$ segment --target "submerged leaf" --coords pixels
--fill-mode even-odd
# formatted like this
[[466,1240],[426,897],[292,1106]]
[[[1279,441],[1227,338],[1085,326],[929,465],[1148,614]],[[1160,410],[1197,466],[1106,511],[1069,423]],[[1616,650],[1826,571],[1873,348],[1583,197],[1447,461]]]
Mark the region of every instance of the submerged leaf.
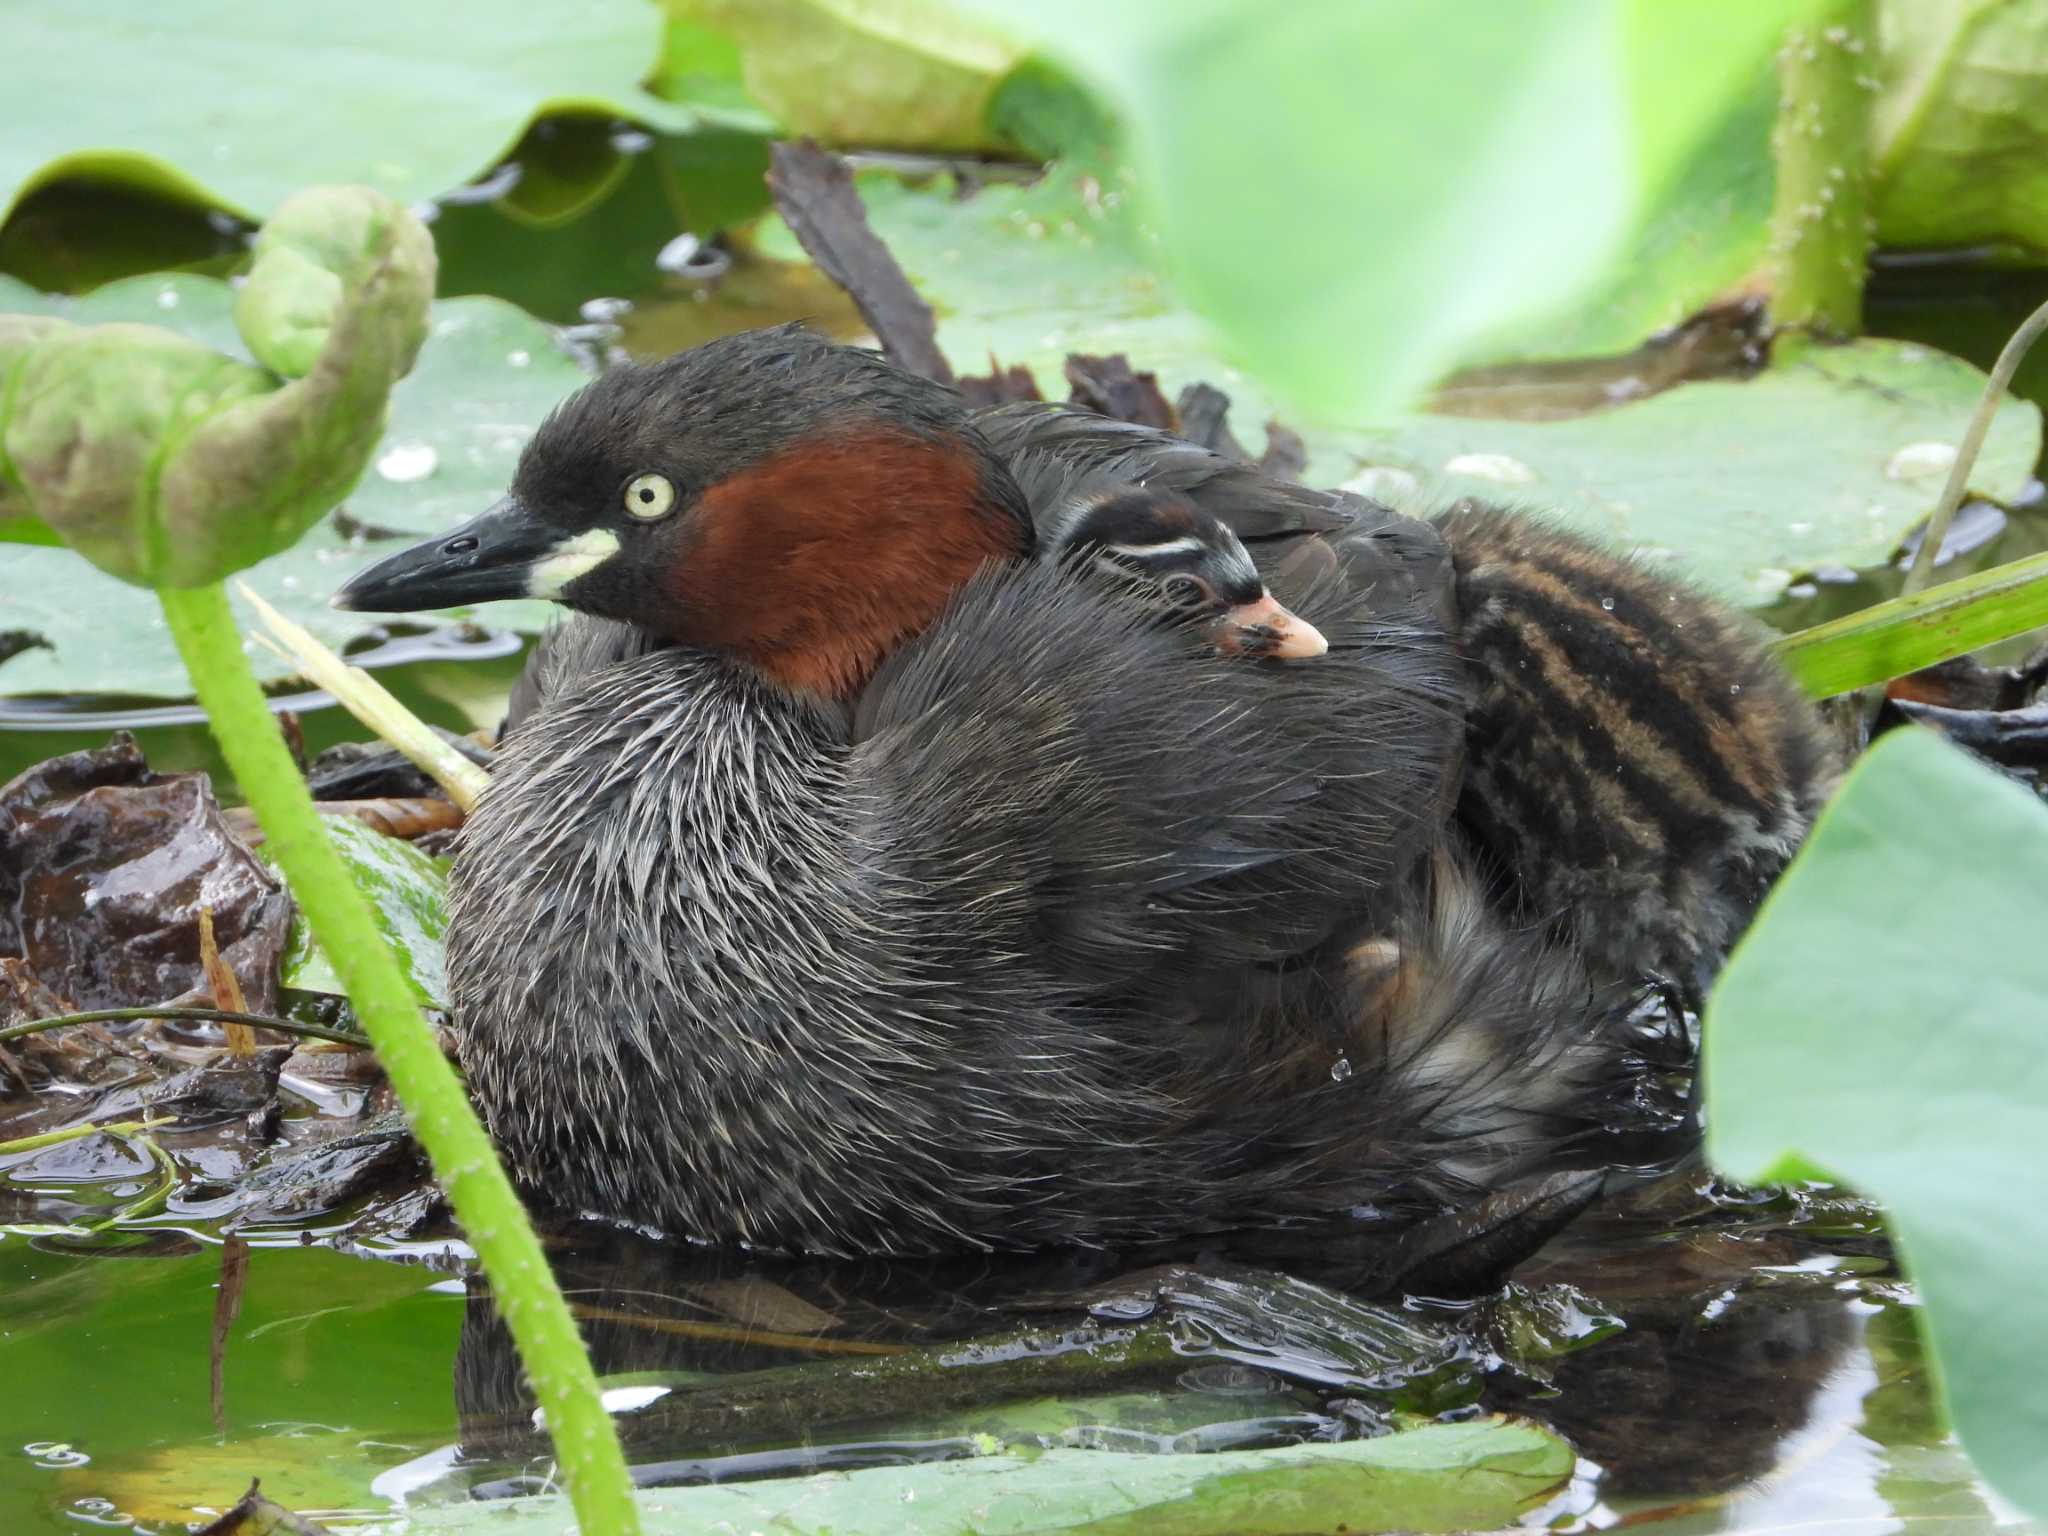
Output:
[[1709,1154],[1722,1170],[1745,1181],[1840,1177],[1884,1204],[1922,1298],[1921,1314],[1958,1433],[1992,1485],[2036,1514],[2048,1514],[2048,1403],[2038,1386],[2048,1367],[2048,1334],[2040,1327],[2038,1257],[2048,1240],[2048,1217],[2035,1193],[2048,1188],[2048,1056],[2040,1049],[2041,1000],[2048,995],[2048,953],[2040,942],[2043,883],[2048,880],[2048,806],[1921,728],[1888,734],[1861,761],[1774,892],[1712,994],[1704,1032]]
[[[1454,1531],[1507,1525],[1569,1479],[1575,1462],[1569,1445],[1528,1421],[1493,1420],[1432,1425],[1376,1439],[1197,1455],[1132,1454],[1099,1450],[1062,1450],[708,1486],[652,1490],[637,1496],[644,1528],[652,1535],[719,1529],[890,1536],[910,1531],[998,1533],[1087,1532],[1094,1536],[1276,1536],[1307,1531]],[[559,1530],[567,1509],[555,1498],[421,1507],[407,1513],[416,1536],[504,1530],[510,1536]]]

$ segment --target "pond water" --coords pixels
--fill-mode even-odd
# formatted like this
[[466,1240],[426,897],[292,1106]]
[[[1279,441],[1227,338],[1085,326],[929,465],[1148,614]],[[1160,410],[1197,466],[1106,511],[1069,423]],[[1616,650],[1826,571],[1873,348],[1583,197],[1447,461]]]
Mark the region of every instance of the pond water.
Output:
[[[1503,1295],[1475,1303],[1360,1304],[1327,1283],[1285,1278],[1244,1253],[1107,1254],[919,1268],[737,1258],[615,1234],[574,1233],[557,1257],[640,1476],[657,1486],[965,1456],[981,1434],[1016,1443],[1155,1450],[1220,1449],[1346,1438],[1385,1430],[1397,1413],[1521,1412],[1564,1431],[1581,1454],[1579,1476],[1539,1516],[1563,1530],[1654,1523],[1670,1532],[1889,1529],[1936,1517],[1946,1532],[2013,1528],[1937,1424],[1908,1289],[1889,1262],[1871,1212],[1822,1192],[1744,1201],[1690,1175],[1626,1194],[1524,1267]],[[15,1382],[0,1493],[9,1531],[176,1530],[261,1476],[266,1492],[301,1512],[400,1530],[404,1510],[548,1488],[552,1464],[506,1338],[456,1239],[385,1237],[345,1221],[243,1230],[233,1241],[175,1208],[85,1250],[50,1238],[0,1237],[6,1359]],[[14,1187],[47,1190],[52,1214],[79,1199],[57,1179],[18,1168]]]
[[[1573,1485],[1533,1519],[1565,1529],[1888,1531],[1935,1519],[1944,1533],[2015,1528],[1939,1426],[1912,1300],[1868,1209],[1820,1190],[1753,1200],[1680,1173],[1620,1195],[1519,1271],[1508,1292],[1481,1302],[1371,1306],[1345,1298],[1345,1276],[1261,1251],[1113,1254],[932,1269],[735,1259],[612,1233],[563,1233],[554,1249],[637,1464],[650,1481],[701,1481],[965,1455],[979,1433],[1018,1443],[1173,1450],[1339,1439],[1382,1431],[1403,1414],[1527,1413],[1564,1431],[1583,1458]],[[507,1344],[459,1240],[353,1207],[311,1223],[224,1230],[201,1199],[179,1196],[87,1243],[25,1230],[117,1208],[146,1192],[153,1172],[73,1148],[0,1167],[0,1354],[12,1377],[0,1413],[0,1529],[177,1531],[260,1476],[269,1495],[306,1513],[400,1530],[406,1509],[548,1487],[550,1462]],[[505,172],[443,202],[434,219],[446,293],[493,292],[567,327],[579,345],[658,355],[723,332],[802,315],[845,335],[861,329],[846,299],[815,273],[711,238],[758,208],[762,146],[741,136],[659,141],[595,119],[536,129]],[[246,229],[104,189],[62,183],[34,194],[0,232],[0,271],[75,291],[135,270],[232,268]],[[1870,298],[1874,329],[1957,350],[1982,366],[2048,281],[1905,263],[1882,275]],[[0,775],[133,726],[158,769],[219,768],[196,711],[160,700],[0,700]],[[489,719],[524,657],[523,642],[483,632],[395,633],[364,657],[420,715],[457,731]],[[1793,628],[1882,597],[1890,574],[1838,572],[1799,590],[1769,617]],[[1976,514],[1974,563],[2048,547],[2048,513],[2040,502]],[[361,733],[313,696],[291,700],[311,750]],[[2022,389],[2048,404],[2047,360],[2023,375]]]

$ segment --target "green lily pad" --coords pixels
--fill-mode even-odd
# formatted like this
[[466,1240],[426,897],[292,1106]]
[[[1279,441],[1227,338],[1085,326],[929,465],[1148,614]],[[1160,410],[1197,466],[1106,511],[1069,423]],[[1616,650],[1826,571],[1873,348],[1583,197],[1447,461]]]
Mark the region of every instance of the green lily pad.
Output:
[[[349,817],[324,817],[323,825],[358,886],[370,901],[381,930],[401,961],[416,999],[425,1006],[445,1007],[447,997],[444,942],[449,859],[427,855],[406,841],[382,834]],[[341,994],[346,990],[300,914],[295,911],[283,967],[283,985],[293,989]]]
[[[1883,563],[1932,508],[1985,378],[1969,364],[1916,345],[1866,339],[1839,347],[1807,350],[1747,381],[1698,381],[1624,406],[1560,422],[1518,422],[1416,414],[1349,440],[1360,462],[1409,473],[1431,499],[1470,494],[1555,512],[1573,525],[1655,559],[1737,603],[1755,605],[1775,600],[1796,575],[1827,565],[1866,567]],[[2029,402],[2006,398],[1971,476],[1973,490],[2009,501],[2028,483],[2041,449],[2041,412]]]
[[681,48],[672,34],[668,69],[687,76],[723,66],[724,60],[708,52],[705,36],[727,39],[737,52],[746,94],[773,114],[784,132],[836,144],[972,152],[1006,148],[990,125],[990,102],[1001,79],[1023,57],[1021,48],[943,0],[665,0],[691,46]]
[[1705,1027],[1708,1151],[1721,1170],[1744,1181],[1838,1177],[1883,1202],[1923,1301],[1921,1315],[1958,1434],[1992,1485],[2037,1515],[2048,1514],[2048,1402],[2039,1385],[2048,1368],[2048,1333],[2041,1328],[2039,1258],[2048,1240],[2043,1201],[2014,1194],[2048,1189],[2048,1056],[2040,1048],[2041,999],[2048,994],[2048,954],[2040,943],[2043,882],[2048,879],[2048,806],[1926,731],[1890,733],[1861,761],[1780,883],[1712,993]]
[[[335,517],[326,518],[293,548],[246,570],[241,579],[330,644],[340,646],[369,628],[362,616],[337,613],[325,601],[348,574],[385,546],[384,536],[414,537],[470,516],[501,494],[525,439],[547,410],[585,378],[546,326],[495,299],[467,298],[436,303],[429,338],[412,373],[393,388],[389,426],[365,476]],[[32,631],[49,642],[0,662],[0,693],[106,693],[179,698],[191,691],[153,595],[102,576],[65,549],[9,544],[0,553],[8,568],[7,627]],[[212,279],[177,275],[124,281],[77,300],[52,298],[0,277],[0,311],[52,314],[83,324],[142,319],[170,326],[232,357],[247,358],[232,323],[233,289]],[[560,616],[550,604],[495,605],[490,622],[537,631]],[[289,675],[289,666],[251,644],[251,662],[264,679]],[[254,614],[238,608],[250,629]]]
[[2048,0],[2005,0],[1998,4],[1885,0],[1878,7],[1882,47],[1873,67],[1882,86],[1873,111],[1872,162],[1879,186],[1874,209],[1882,242],[1907,246],[2018,242],[2048,255]]
[[529,122],[546,111],[605,112],[680,133],[713,120],[765,129],[764,119],[729,102],[692,106],[660,99],[639,86],[659,58],[661,15],[643,0],[541,0],[513,6],[478,0],[421,5],[379,0],[316,9],[251,7],[231,0],[192,0],[173,9],[133,6],[116,0],[11,9],[8,42],[16,57],[35,62],[10,78],[8,127],[0,137],[0,210],[9,210],[31,188],[66,175],[100,178],[257,217],[310,182],[367,183],[408,202],[458,186],[503,156]]
[[[1496,1419],[1462,1424],[1435,1424],[1380,1439],[1195,1456],[1064,1450],[733,1484],[648,1491],[637,1498],[648,1535],[730,1529],[859,1536],[865,1533],[1012,1536],[1054,1531],[1106,1536],[1273,1536],[1304,1531],[1452,1531],[1503,1526],[1563,1485],[1575,1460],[1567,1444],[1534,1424]],[[466,1532],[556,1533],[571,1526],[567,1502],[550,1498],[408,1510],[408,1528],[416,1536],[451,1536]]]
[[[1344,481],[1369,468],[1396,471],[1370,482],[1376,493],[1432,503],[1472,493],[1552,512],[1579,527],[1647,552],[1740,604],[1771,602],[1797,574],[1825,565],[1881,564],[1931,509],[1985,377],[1966,363],[1920,346],[1866,339],[1840,348],[1810,349],[1748,381],[1702,381],[1572,420],[1529,422],[1404,413],[1365,431],[1288,417],[1309,446],[1311,482]],[[1128,184],[1072,167],[1034,187],[989,186],[962,202],[943,184],[916,188],[879,172],[859,180],[873,225],[941,315],[939,339],[957,367],[972,371],[990,356],[1032,368],[1046,394],[1065,394],[1061,365],[1068,351],[1120,351],[1159,374],[1168,394],[1201,379],[1231,392],[1241,435],[1278,408],[1270,392],[1225,361],[1219,337],[1182,306],[1147,256],[1146,228],[1130,207]],[[2010,397],[1999,411],[1972,478],[1973,489],[1999,500],[2018,496],[2042,448],[2039,409]],[[776,225],[761,236],[771,254],[794,255],[794,241]]]

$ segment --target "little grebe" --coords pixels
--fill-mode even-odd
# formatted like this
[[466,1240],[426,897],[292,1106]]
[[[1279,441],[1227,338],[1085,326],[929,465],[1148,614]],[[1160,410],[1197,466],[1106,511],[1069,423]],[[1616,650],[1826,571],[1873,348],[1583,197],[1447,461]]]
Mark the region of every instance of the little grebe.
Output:
[[1329,647],[1319,632],[1274,600],[1245,546],[1221,519],[1207,514],[1186,497],[1145,487],[1120,486],[1077,499],[1040,530],[1045,558],[1090,562],[1102,573],[1160,604],[1169,616],[1203,624],[1213,643],[1225,651],[1273,659],[1306,659],[1324,654]]
[[[971,411],[951,391],[792,327],[725,338],[655,365],[615,367],[560,406],[527,447],[508,497],[468,526],[378,562],[342,589],[343,606],[393,612],[540,594],[580,611],[537,656],[488,792],[460,838],[447,961],[470,1087],[517,1177],[557,1205],[712,1238],[846,1253],[1139,1239],[1354,1208],[1437,1211],[1536,1165],[1597,1166],[1597,1129],[1628,1082],[1627,980],[1710,969],[1805,829],[1827,770],[1816,719],[1738,619],[1656,575],[1538,523],[1471,505],[1421,523],[1362,500],[1278,483],[1173,437],[1052,406]],[[1247,661],[1037,552],[1079,500],[1121,483],[1184,500],[1228,529],[1329,650],[1310,666]]]

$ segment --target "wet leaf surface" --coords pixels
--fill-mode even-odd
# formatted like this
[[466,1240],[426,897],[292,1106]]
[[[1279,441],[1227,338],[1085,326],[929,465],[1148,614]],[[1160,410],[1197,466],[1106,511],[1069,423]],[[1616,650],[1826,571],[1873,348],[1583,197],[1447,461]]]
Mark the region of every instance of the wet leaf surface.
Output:
[[[308,1220],[337,1211],[377,1194],[401,1193],[424,1188],[431,1208],[420,1211],[421,1221],[380,1222],[381,1229],[395,1236],[409,1236],[426,1215],[439,1211],[439,1195],[427,1184],[423,1160],[398,1112],[385,1112],[353,1126],[341,1125],[309,1136],[273,1154],[229,1189],[226,1211],[240,1225]],[[219,1207],[212,1207],[215,1220],[225,1213]]]
[[[1535,1425],[1485,1421],[1428,1427],[1372,1441],[1183,1457],[1092,1451],[1049,1451],[1027,1458],[993,1455],[959,1462],[641,1494],[642,1517],[648,1532],[690,1532],[726,1526],[846,1536],[914,1530],[1020,1533],[1058,1529],[1108,1536],[1269,1536],[1313,1530],[1451,1531],[1507,1524],[1568,1479],[1574,1462],[1569,1448]],[[419,1533],[486,1531],[562,1531],[567,1505],[550,1500],[495,1506],[447,1507],[413,1520]]]
[[200,910],[210,908],[221,950],[259,1012],[272,1008],[291,905],[282,885],[231,832],[204,776],[153,774],[132,740],[124,737],[104,749],[50,760],[0,788],[0,951],[21,957],[42,984],[80,1009],[132,1006],[211,996],[200,955]]
[[[426,1006],[442,1006],[446,997],[444,941],[449,860],[424,853],[349,816],[325,816],[321,822],[361,890],[370,901],[381,930],[402,961],[415,997]],[[294,923],[284,969],[284,985],[301,990],[336,993],[344,991],[330,963],[320,951],[303,921]]]

